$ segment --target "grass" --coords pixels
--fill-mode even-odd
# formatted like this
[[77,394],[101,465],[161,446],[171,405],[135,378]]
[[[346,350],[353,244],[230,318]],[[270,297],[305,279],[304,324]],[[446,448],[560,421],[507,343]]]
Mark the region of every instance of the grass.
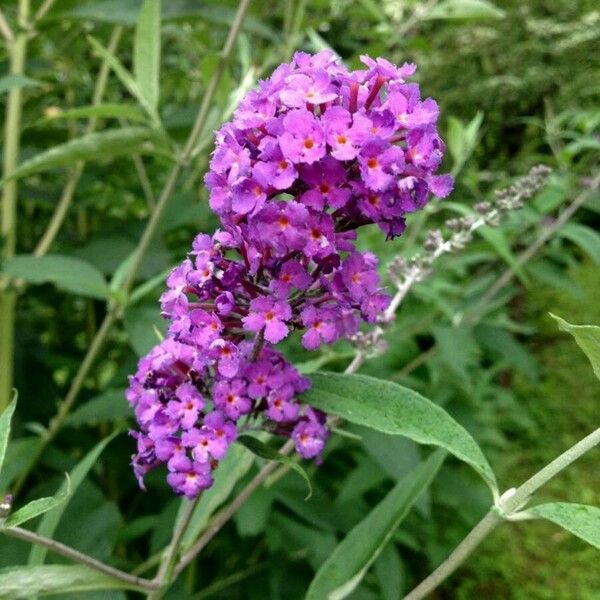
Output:
[[[552,312],[575,324],[600,324],[600,282],[597,265],[586,263],[571,272],[572,278],[582,289],[585,296],[576,298],[550,288],[540,287],[528,290],[526,301],[527,321],[536,325],[538,332],[530,344],[541,366],[540,382],[535,385],[516,379],[514,383],[516,393],[535,423],[535,428],[528,433],[521,433],[511,441],[510,453],[491,457],[502,484],[507,488],[520,483],[567,448],[598,426],[600,387],[585,356],[579,351],[571,337],[559,331],[547,312]],[[492,534],[468,561],[466,566],[450,581],[443,594],[458,600],[477,598],[525,600],[600,600],[600,569],[590,567],[598,562],[598,551],[552,524],[537,521],[503,525]],[[535,502],[557,500],[600,505],[600,475],[597,449],[573,465],[545,487]]]

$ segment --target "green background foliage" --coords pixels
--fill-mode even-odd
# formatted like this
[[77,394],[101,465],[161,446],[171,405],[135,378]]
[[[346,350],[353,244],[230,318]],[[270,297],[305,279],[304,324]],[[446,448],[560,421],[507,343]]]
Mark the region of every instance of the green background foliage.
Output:
[[[58,508],[25,524],[33,530],[53,530],[57,539],[128,572],[141,565],[150,574],[155,563],[143,564],[167,544],[179,505],[158,472],[149,474],[145,494],[138,489],[128,464],[134,442],[122,432],[99,453],[98,443],[133,423],[122,393],[139,357],[153,345],[162,326],[157,302],[167,269],[182,259],[195,233],[215,227],[202,184],[215,129],[231,112],[244,92],[297,49],[313,51],[331,46],[351,67],[358,67],[360,53],[417,63],[423,94],[437,98],[442,108],[441,130],[449,149],[445,167],[458,177],[453,196],[413,218],[404,237],[385,244],[376,230],[362,231],[360,244],[381,256],[382,271],[394,256],[416,253],[428,229],[460,214],[540,161],[555,170],[547,187],[498,229],[483,230],[466,250],[438,261],[433,276],[415,287],[386,336],[388,351],[366,362],[360,372],[409,387],[446,410],[485,451],[502,490],[517,485],[598,424],[598,386],[586,357],[546,313],[552,312],[575,324],[600,324],[600,234],[600,194],[588,188],[598,169],[600,14],[593,1],[528,2],[320,0],[254,1],[219,85],[204,128],[140,268],[125,307],[62,429],[40,458],[14,506],[66,490],[64,473],[71,473],[71,494]],[[235,2],[163,1],[160,58],[134,32],[142,3],[135,0],[60,0],[36,25],[37,34],[30,40],[24,76],[0,75],[0,110],[4,115],[7,91],[19,85],[24,95],[18,204],[17,256],[2,262],[3,273],[22,280],[17,305],[14,383],[20,397],[0,481],[0,493],[11,490],[29,465],[109,306],[124,306],[118,291],[135,247],[207,89],[236,8]],[[306,483],[295,473],[270,477],[174,584],[168,598],[302,599],[317,571],[332,556],[337,544],[390,496],[410,473],[426,468],[431,450],[412,441],[354,424],[342,424],[345,435],[333,435],[321,466],[305,464],[314,492],[306,501]],[[439,590],[438,598],[543,599],[597,598],[600,587],[596,550],[547,522],[525,522],[498,528],[474,557]],[[447,456],[431,486],[419,495],[350,597],[356,600],[399,598],[437,565],[490,507],[488,486],[467,465]],[[213,514],[254,476],[263,463],[237,445],[220,469],[219,483],[203,498],[189,530],[200,534]],[[586,457],[543,490],[538,499],[598,505],[600,478],[592,456]],[[293,338],[285,343],[285,352],[306,371],[342,371],[353,351],[345,342],[311,355]],[[61,230],[41,263],[31,258],[70,180],[86,160]],[[124,28],[115,53],[120,63],[110,74],[102,103],[89,109],[103,54],[117,28]],[[0,535],[0,568],[44,562],[26,543]],[[575,216],[521,266],[516,258],[554,225],[558,214],[581,193],[587,194]],[[134,598],[135,592],[115,591],[62,593],[63,598]],[[2,9],[16,31],[17,1],[3,3]],[[515,274],[491,296],[485,294],[505,273]],[[44,568],[68,562],[48,552]],[[8,53],[0,48],[1,73],[8,73]],[[59,575],[79,581],[82,571],[66,570]]]

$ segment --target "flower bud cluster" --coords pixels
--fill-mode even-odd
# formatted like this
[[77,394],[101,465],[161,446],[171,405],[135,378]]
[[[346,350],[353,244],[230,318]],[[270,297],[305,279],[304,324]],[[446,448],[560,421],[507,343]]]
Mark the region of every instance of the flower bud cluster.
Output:
[[398,68],[384,60],[362,57],[367,69],[349,72],[327,51],[313,56],[299,52],[242,101],[231,122],[221,128],[205,181],[210,193],[210,206],[220,218],[221,228],[213,235],[198,234],[186,259],[170,273],[161,301],[163,316],[169,321],[168,337],[140,361],[137,373],[131,378],[127,397],[135,411],[140,430],[134,433],[139,448],[132,462],[141,485],[147,471],[166,463],[169,483],[177,493],[193,498],[212,484],[212,473],[241,429],[258,428],[292,438],[301,457],[320,459],[328,434],[323,414],[295,399],[310,383],[272,347],[296,330],[309,351],[343,338],[356,338],[361,322],[375,323],[391,300],[380,288],[376,256],[355,249],[357,228],[375,222],[390,239],[404,230],[404,215],[424,206],[431,192],[444,197],[453,186],[450,176],[435,175],[445,148],[436,131],[437,105],[432,99],[421,101],[418,85],[404,81],[416,68],[411,64]]

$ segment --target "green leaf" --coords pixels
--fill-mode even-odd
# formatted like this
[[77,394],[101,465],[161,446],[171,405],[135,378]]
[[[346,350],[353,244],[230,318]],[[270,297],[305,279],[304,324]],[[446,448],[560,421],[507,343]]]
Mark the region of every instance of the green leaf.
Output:
[[52,283],[63,290],[84,296],[101,299],[109,298],[109,289],[104,277],[100,271],[85,261],[70,256],[54,255],[46,255],[38,258],[32,255],[18,255],[3,262],[2,272],[14,278],[23,279],[28,282],[34,284]]
[[0,77],[0,94],[1,94],[16,88],[34,87],[38,87],[42,85],[42,82],[23,75],[14,74],[11,74]]
[[76,427],[96,425],[102,422],[109,422],[130,417],[134,414],[131,408],[125,399],[125,389],[119,389],[115,390],[109,390],[87,401],[67,417],[65,426]]
[[11,420],[16,407],[16,396],[0,416],[0,471],[1,473],[8,442],[10,436]]
[[39,120],[36,125],[45,124],[53,122],[74,119],[101,118],[112,118],[117,119],[122,118],[130,121],[145,122],[147,118],[136,106],[125,104],[109,103],[90,106],[84,106],[63,110]]
[[[105,448],[115,437],[119,433],[118,430],[97,444],[74,468],[71,472],[66,482],[61,485],[57,494],[65,493],[70,484],[71,493],[70,497],[72,498],[79,486],[85,478],[90,470],[97,462],[100,455]],[[69,503],[68,499],[54,510],[45,514],[40,523],[37,529],[37,534],[47,537],[52,537],[59,523],[63,513]],[[28,565],[39,565],[43,564],[48,550],[40,546],[35,546],[30,550]]]
[[124,321],[125,329],[128,335],[130,344],[139,356],[145,355],[150,349],[158,344],[160,340],[156,332],[157,331],[163,336],[166,331],[166,321],[161,316],[155,304],[149,306],[148,304],[128,308],[125,314]]
[[220,464],[215,473],[213,486],[203,493],[182,539],[182,549],[188,550],[206,526],[210,518],[217,508],[227,500],[235,485],[249,470],[254,460],[253,454],[240,445],[233,445],[229,450],[225,458]]
[[505,17],[505,11],[485,0],[444,0],[436,5],[425,15],[425,19],[472,19],[487,18],[497,19]]
[[587,226],[576,223],[567,223],[559,230],[558,235],[569,240],[575,244],[588,255],[596,264],[600,265],[600,234],[591,228]]
[[160,120],[156,111],[155,107],[148,102],[139,84],[130,73],[123,65],[116,56],[115,56],[97,40],[93,36],[88,36],[88,40],[96,53],[101,59],[105,61],[126,88],[138,101],[140,105],[152,119],[156,126],[159,124]]
[[279,462],[288,466],[300,475],[305,481],[308,487],[308,493],[305,500],[308,500],[312,494],[312,486],[309,478],[305,470],[292,457],[280,454],[279,451],[267,445],[256,437],[249,435],[242,435],[235,440],[243,445],[254,454],[264,459]]
[[351,594],[360,582],[371,565],[378,557],[419,496],[429,485],[437,473],[447,454],[439,449],[431,455],[428,460],[423,463],[401,480],[373,510],[357,525],[351,530],[316,574],[307,593],[306,600],[341,600]]
[[560,317],[549,313],[551,317],[557,321],[560,330],[570,333],[574,337],[576,342],[581,349],[587,356],[598,379],[600,379],[600,327],[589,325],[574,325],[569,323]]
[[156,110],[159,98],[159,79],[161,44],[160,30],[161,12],[161,0],[145,0],[141,9],[134,39],[134,73],[135,79],[145,100],[152,109]]
[[49,497],[40,498],[32,501],[27,504],[8,516],[3,525],[5,527],[15,527],[23,523],[49,511],[62,504],[67,499],[70,494],[70,483],[67,475],[67,485],[65,489],[61,488],[58,493],[53,496]]
[[110,158],[133,153],[151,153],[156,151],[158,138],[156,132],[144,127],[126,127],[124,128],[104,131],[97,133],[91,133],[56,146],[31,158],[20,165],[8,176],[0,181],[0,186],[10,180],[24,177],[53,168],[69,166],[81,161]]
[[521,281],[524,285],[528,285],[529,281],[527,277],[512,250],[504,232],[500,229],[496,229],[489,227],[480,227],[478,232],[496,251],[507,263],[515,274]]
[[600,508],[592,506],[572,503],[557,502],[539,505],[526,510],[526,513],[548,520],[558,525],[583,540],[600,550]]
[[3,600],[24,599],[61,593],[76,592],[105,589],[138,589],[136,587],[81,565],[51,565],[53,566],[21,567],[11,567],[0,569],[0,596]]
[[365,375],[351,375],[335,373],[319,373],[311,376],[312,388],[302,396],[302,400],[329,414],[339,416],[351,422],[378,430],[385,433],[405,436],[419,443],[440,446],[471,466],[481,475],[496,495],[497,486],[494,474],[480,448],[467,431],[440,407],[416,392],[398,384],[373,378]]

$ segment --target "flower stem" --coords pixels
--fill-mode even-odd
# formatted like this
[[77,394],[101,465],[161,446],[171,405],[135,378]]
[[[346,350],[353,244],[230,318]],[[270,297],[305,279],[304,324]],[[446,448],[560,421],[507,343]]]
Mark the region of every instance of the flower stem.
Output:
[[42,546],[54,552],[74,561],[85,565],[95,570],[115,578],[135,588],[147,590],[154,590],[156,586],[154,582],[137,576],[131,575],[97,560],[66,545],[23,528],[17,527],[0,528],[0,532],[8,536],[23,540],[30,543]]
[[442,582],[458,568],[471,553],[503,519],[501,515],[508,518],[522,507],[529,499],[533,493],[584,454],[600,443],[600,427],[566,451],[511,493],[505,493],[496,504],[463,540],[440,566],[406,596],[403,600],[419,600],[426,597]]
[[[14,335],[16,294],[15,290],[8,289],[6,280],[0,282],[0,413],[4,410],[10,401],[12,394],[14,354]],[[5,135],[3,154],[3,176],[7,178],[15,169],[19,161],[21,130],[22,100],[22,87],[16,86],[9,91],[6,110]],[[1,234],[3,242],[2,259],[10,258],[15,254],[17,237],[17,212],[18,180],[10,180],[4,184],[2,199],[2,211]],[[10,56],[10,75],[21,76],[24,72],[27,48],[30,4],[29,0],[19,0],[18,9],[18,21],[20,30],[8,45]]]

